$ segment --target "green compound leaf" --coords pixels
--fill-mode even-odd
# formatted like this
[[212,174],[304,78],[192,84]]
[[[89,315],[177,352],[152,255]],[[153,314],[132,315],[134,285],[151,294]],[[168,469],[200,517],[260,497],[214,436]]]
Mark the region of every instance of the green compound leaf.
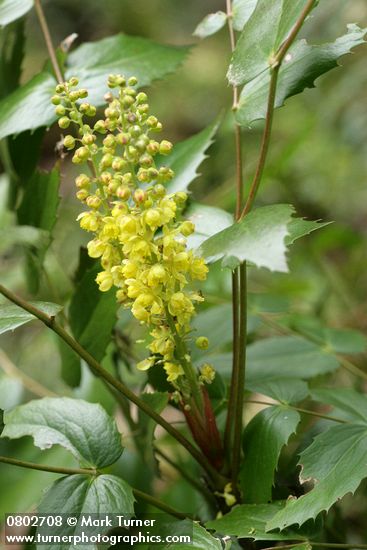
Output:
[[[297,41],[290,49],[281,67],[279,74],[275,103],[276,108],[281,107],[286,99],[301,92],[306,88],[311,88],[315,86],[314,81],[323,74],[338,66],[338,59],[342,56],[347,54],[355,47],[364,43],[364,39],[367,29],[362,29],[352,23],[348,28],[347,34],[339,38],[334,42],[321,45],[310,45],[304,40]],[[266,114],[270,79],[270,74],[267,69],[245,85],[241,93],[236,118],[237,122],[244,126],[249,126],[254,120],[265,118]]]
[[339,418],[356,423],[360,423],[367,424],[367,396],[358,392],[351,388],[321,388],[319,389],[315,389],[310,392],[312,399],[321,403],[331,405],[334,409],[333,414]]
[[49,242],[49,235],[47,231],[44,231],[31,226],[23,225],[18,225],[0,229],[0,253],[4,253],[9,249],[15,246],[23,246],[26,248],[31,248],[41,250],[48,246]]
[[197,169],[206,158],[205,152],[213,142],[213,139],[219,125],[219,121],[215,120],[212,124],[200,132],[174,146],[172,153],[167,157],[157,159],[157,166],[163,165],[167,166],[173,170],[175,175],[172,181],[167,187],[169,193],[181,191],[187,191],[189,185],[199,176]]
[[[220,540],[215,538],[203,527],[197,523],[193,523],[193,540],[191,544],[170,544],[163,546],[162,544],[162,548],[166,548],[171,550],[222,550],[222,545]],[[179,533],[179,527],[178,525],[177,533]],[[188,532],[186,529],[186,533]]]
[[185,210],[184,216],[195,224],[195,232],[187,238],[189,248],[197,248],[207,239],[233,224],[233,215],[220,208],[197,203],[192,203],[186,211]]
[[[83,44],[69,55],[67,63],[66,79],[76,75],[80,80],[80,84],[90,91],[90,101],[99,106],[105,103],[103,97],[106,91],[106,81],[109,73],[122,73],[128,76],[136,76],[139,80],[139,86],[145,86],[169,73],[174,72],[184,60],[189,50],[189,47],[176,47],[158,44],[147,39],[121,34],[95,42]],[[43,126],[50,126],[56,119],[54,108],[50,101],[55,89],[56,81],[49,73],[42,72],[0,102],[0,139],[13,134],[17,134],[27,130],[34,130]]]
[[316,342],[325,347],[333,353],[350,354],[359,354],[366,352],[367,342],[367,337],[362,333],[356,330],[350,329],[337,329],[324,326],[320,320],[314,317],[296,314],[288,316],[285,321],[287,325],[298,332],[311,340]]
[[160,44],[145,38],[129,36],[123,33],[94,42],[85,43],[80,46],[68,56],[66,78],[77,75],[82,86],[90,91],[90,102],[100,105],[103,101],[103,97],[106,91],[106,81],[109,73],[121,73],[127,77],[136,76],[140,86],[147,86],[153,81],[161,78],[170,73],[175,72],[185,59],[190,49],[189,47],[178,47]]
[[241,31],[253,13],[258,2],[258,0],[234,0],[232,5],[233,23],[234,30]]
[[348,493],[354,493],[360,483],[367,475],[366,461],[367,447],[367,427],[363,425],[346,424],[334,426],[315,438],[313,442],[300,456],[300,462],[302,469],[300,478],[302,482],[314,481],[314,488],[306,494],[297,499],[292,499],[287,501],[286,507],[269,520],[266,527],[268,531],[275,529],[283,529],[294,524],[301,525],[311,518],[315,519],[320,512],[329,510],[332,505]]
[[202,39],[212,35],[219,31],[226,23],[227,19],[227,15],[222,11],[217,11],[219,12],[209,14],[202,20],[196,28],[193,34],[195,36]]
[[11,94],[4,98],[0,103],[0,140],[9,135],[18,134],[27,130],[35,130],[42,126],[50,126],[55,120],[54,106],[50,102],[50,98],[54,93],[56,82],[54,78],[48,73],[43,72],[32,78],[26,85],[17,89]]
[[[75,339],[98,361],[103,360],[108,345],[111,339],[111,333],[116,323],[117,317],[117,306],[114,289],[104,293],[99,290],[95,280],[98,273],[102,269],[98,262],[84,272],[81,278],[77,283],[74,293],[71,298],[69,310],[69,322]],[[62,377],[69,386],[74,387],[80,385],[81,375],[81,369],[80,358],[67,346],[61,341],[59,346],[62,362]]]
[[[0,305],[0,335],[8,331],[13,331],[17,328],[27,323],[36,319],[36,317],[16,305]],[[62,306],[53,303],[43,302],[39,302],[31,302],[31,304],[45,313],[50,316],[55,316],[62,310]]]
[[88,403],[84,401],[70,398],[43,398],[43,399],[31,401],[24,405],[19,406],[5,414],[5,427],[2,436],[14,439],[26,436],[33,436],[35,446],[45,450],[55,445],[60,445],[70,451],[81,464],[96,468],[102,468],[115,462],[120,456],[123,450],[121,443],[121,437],[113,420],[100,405]]
[[218,519],[207,522],[206,527],[224,535],[232,536],[236,536],[240,538],[247,538],[255,540],[267,540],[271,541],[286,540],[302,540],[304,537],[299,534],[294,532],[280,533],[267,533],[265,528],[267,523],[275,515],[284,508],[284,502],[274,502],[270,504],[245,504],[234,507],[229,513]]
[[272,488],[274,480],[274,475],[282,448],[286,445],[291,435],[295,432],[300,421],[299,413],[284,406],[279,405],[266,408],[257,414],[246,427],[243,436],[243,445],[246,450],[240,476],[242,490],[248,503],[265,503],[272,500]]
[[262,394],[285,404],[295,404],[306,398],[309,394],[308,384],[304,381],[294,377],[277,378],[268,377],[270,378],[254,379],[249,381],[248,387],[251,391]]
[[222,259],[222,266],[232,269],[246,260],[259,267],[265,267],[273,271],[287,272],[287,262],[286,258],[287,244],[291,244],[297,239],[319,228],[323,224],[301,220],[302,224],[291,218],[294,211],[293,206],[282,204],[258,208],[252,211],[240,221],[214,235],[202,243],[198,253],[205,257],[208,262],[212,262]]
[[33,0],[0,0],[0,27],[5,26],[12,22],[21,17],[30,10],[33,6]]
[[44,261],[47,250],[51,243],[52,233],[57,217],[57,211],[60,199],[59,195],[60,175],[58,166],[49,173],[43,172],[36,172],[26,185],[22,201],[18,209],[17,214],[19,224],[32,226],[47,232],[48,238],[43,247],[29,248],[26,255],[27,263],[26,267],[28,284],[30,291],[34,294],[38,291],[41,277],[42,266]]
[[227,76],[230,83],[237,86],[249,82],[268,69],[272,58],[288,35],[306,4],[307,0],[272,0],[258,0],[256,7],[251,16],[245,25],[232,57]]
[[96,276],[101,269],[100,265],[96,264],[93,268],[87,270],[79,282],[70,303],[69,314],[70,325],[73,333],[78,342],[85,348],[99,361],[103,359],[107,346],[110,341],[112,331],[117,319],[116,315],[117,307],[114,289],[108,292],[100,292],[95,281]]
[[[43,498],[37,508],[38,514],[65,514],[65,516],[84,514],[97,514],[101,517],[110,514],[129,515],[134,514],[134,497],[131,487],[123,480],[113,475],[100,475],[94,478],[79,474],[60,478],[54,482]],[[53,535],[60,536],[80,536],[83,531],[90,536],[101,534],[101,526],[82,526],[80,522],[74,525],[53,526]],[[52,550],[70,550],[76,547],[71,542],[67,544],[40,544],[37,549]],[[38,533],[42,534],[42,527],[38,527]],[[86,548],[91,546],[82,546],[78,544],[77,547]],[[104,532],[109,531],[107,526]]]
[[314,343],[308,341],[302,337],[294,336],[283,336],[263,339],[248,346],[248,352],[247,375],[249,383],[264,381],[268,382],[272,379],[277,380],[287,378],[300,378],[306,380],[319,375],[334,371],[339,367],[338,360]]

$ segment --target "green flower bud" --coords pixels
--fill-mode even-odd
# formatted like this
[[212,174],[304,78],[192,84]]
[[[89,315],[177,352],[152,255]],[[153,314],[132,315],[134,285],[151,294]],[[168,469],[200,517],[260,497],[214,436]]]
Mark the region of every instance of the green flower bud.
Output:
[[130,128],[130,135],[135,138],[140,136],[142,134],[142,130],[140,126],[139,125],[135,125]]
[[202,336],[197,338],[195,343],[198,348],[204,350],[208,349],[209,345],[209,341],[207,337]]
[[103,156],[101,160],[100,165],[102,168],[102,169],[106,168],[111,167],[113,160],[113,156],[110,154],[108,153],[104,155]]
[[84,162],[88,159],[90,155],[89,150],[88,148],[83,146],[84,147],[80,147],[76,150],[72,160],[72,162],[77,164],[80,163]]
[[80,189],[76,194],[77,199],[83,202],[86,200],[89,195],[89,192],[85,189]]
[[137,176],[137,177],[140,182],[147,183],[150,181],[150,177],[147,169],[139,169]]
[[63,84],[58,84],[55,89],[57,94],[60,94],[64,92],[65,90],[65,85]]
[[117,77],[116,75],[112,74],[111,73],[108,77],[108,79],[107,83],[108,87],[113,88],[114,88],[118,86]]
[[117,134],[116,139],[119,144],[124,145],[128,144],[130,140],[130,134],[121,132],[122,133]]
[[82,188],[90,187],[89,186],[91,181],[89,177],[85,174],[81,174],[76,178],[75,182],[77,187],[81,189]]
[[84,98],[88,97],[89,93],[88,95],[88,90],[84,89],[80,89],[79,92],[79,98],[83,99]]
[[180,233],[184,236],[186,237],[190,235],[195,232],[195,227],[194,223],[188,220],[186,221],[184,221],[180,226]]
[[128,87],[130,88],[126,88],[124,91],[125,94],[131,96],[135,98],[137,94],[136,90],[134,88]]
[[166,140],[161,141],[161,142],[159,146],[159,150],[160,154],[164,155],[168,155],[171,152],[173,147],[172,143]]
[[170,181],[173,177],[174,173],[170,168],[163,166],[159,169],[159,176],[163,182]]
[[151,179],[155,179],[157,178],[159,173],[157,169],[155,168],[149,168],[148,171],[149,175]]
[[95,142],[96,138],[93,134],[91,134],[87,133],[89,134],[84,135],[82,139],[82,143],[85,145],[91,145]]
[[158,123],[158,119],[154,116],[149,116],[146,122],[147,124],[150,128],[154,128],[156,127]]
[[61,102],[61,98],[57,95],[53,95],[51,99],[51,103],[54,105],[59,105]]
[[110,148],[114,147],[116,145],[116,141],[115,137],[111,134],[108,134],[103,140],[103,144],[105,147]]
[[140,204],[144,202],[145,202],[146,198],[147,198],[147,194],[144,190],[140,189],[136,189],[134,193],[133,199],[136,204]]
[[89,117],[93,117],[95,116],[97,111],[95,106],[91,105],[90,105],[86,113],[87,116]]
[[95,195],[90,195],[92,196],[87,197],[86,202],[87,205],[92,208],[97,209],[99,208],[102,202],[100,198],[99,197]]
[[79,99],[79,92],[77,91],[73,91],[69,93],[69,97],[70,101],[74,103],[75,102]]
[[55,113],[57,116],[61,116],[65,115],[66,111],[66,110],[64,106],[60,104],[55,109]]
[[139,92],[136,97],[136,100],[139,105],[146,103],[148,98],[147,99],[147,94],[143,92]]
[[152,155],[156,155],[159,151],[159,143],[153,140],[151,140],[147,146],[147,152]]
[[70,150],[74,148],[75,146],[75,139],[73,136],[69,135],[66,135],[63,142],[64,147]]
[[67,129],[70,125],[70,120],[67,116],[63,116],[63,117],[59,119],[58,123],[59,127],[63,129]]
[[116,83],[117,81],[118,86],[122,88],[123,87],[126,85],[126,80],[122,75],[118,75],[116,78]]
[[177,204],[184,204],[187,200],[187,194],[184,192],[180,192],[182,191],[175,193],[174,197]]
[[131,86],[136,86],[138,82],[137,78],[134,76],[133,76],[128,79],[128,85]]
[[122,98],[121,102],[124,109],[127,109],[132,106],[134,102],[134,98],[128,95]]
[[108,172],[103,172],[100,177],[101,182],[105,185],[109,184],[112,179],[112,175]]
[[148,168],[152,166],[153,164],[153,157],[148,154],[144,154],[146,155],[142,155],[139,159],[139,164],[144,168]]
[[158,132],[162,131],[163,126],[162,125],[159,121],[156,126],[153,128],[152,129],[153,132]]
[[94,130],[99,133],[102,134],[108,133],[107,132],[106,125],[104,120],[98,120],[94,125]]
[[119,186],[116,191],[116,193],[117,197],[124,201],[128,200],[130,198],[131,194],[129,187],[125,186]]
[[79,83],[79,82],[78,78],[74,77],[70,78],[68,82],[71,87],[74,87],[78,85]]
[[107,107],[109,108],[105,109],[104,113],[106,117],[106,118],[115,119],[119,118],[119,116],[120,114],[118,109],[113,107]]
[[70,119],[74,121],[74,122],[78,122],[79,120],[79,116],[80,116],[78,112],[74,110],[72,110],[69,114]]
[[137,108],[138,113],[142,115],[146,115],[149,111],[149,105],[147,104],[141,104],[143,105],[139,105]]
[[127,162],[123,159],[119,157],[117,157],[113,160],[112,165],[112,169],[115,171],[121,171],[126,168],[127,164]]
[[161,184],[156,184],[153,189],[154,194],[157,198],[161,198],[165,196],[166,195],[166,191],[165,187]]

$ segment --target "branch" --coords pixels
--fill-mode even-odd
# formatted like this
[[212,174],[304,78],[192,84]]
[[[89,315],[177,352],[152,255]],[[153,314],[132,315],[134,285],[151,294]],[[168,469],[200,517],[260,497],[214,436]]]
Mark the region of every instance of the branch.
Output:
[[262,177],[267,157],[269,147],[272,128],[273,116],[275,107],[276,91],[278,80],[279,70],[286,54],[294,41],[306,18],[314,6],[316,0],[309,0],[292,29],[288,37],[278,50],[273,59],[270,68],[271,76],[269,88],[267,111],[264,130],[262,138],[260,154],[254,178],[251,184],[249,195],[244,208],[239,219],[242,219],[251,209],[257,193]]
[[64,79],[59,65],[54,47],[52,41],[46,18],[41,4],[41,0],[34,0],[34,4],[37,15],[44,37],[50,59],[56,77],[59,83],[63,83]]
[[[52,473],[57,473],[65,475],[90,475],[95,476],[99,474],[98,470],[93,469],[73,468],[56,467],[47,465],[41,465],[34,463],[1,456],[0,457],[0,462],[3,463],[25,468],[30,469],[44,471]],[[185,519],[189,517],[189,515],[182,513],[172,508],[168,505],[152,496],[140,490],[132,488],[134,496],[143,500],[161,510],[179,519]]]
[[2,285],[0,285],[0,293],[4,295],[9,300],[36,317],[57,334],[72,349],[87,363],[95,375],[102,378],[149,416],[158,424],[162,427],[183,446],[213,479],[219,481],[221,477],[219,473],[215,470],[206,458],[192,445],[190,441],[177,430],[168,422],[124,384],[116,379],[96,361],[94,357],[69,335],[69,334],[61,325],[56,322],[55,317],[51,317],[34,306],[13,293]]

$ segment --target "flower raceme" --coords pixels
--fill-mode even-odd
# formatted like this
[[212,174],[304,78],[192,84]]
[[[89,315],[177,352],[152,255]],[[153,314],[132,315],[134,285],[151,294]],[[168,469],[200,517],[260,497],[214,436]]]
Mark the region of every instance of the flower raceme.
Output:
[[[119,75],[110,75],[108,79],[109,92],[105,96],[107,106],[104,112],[105,117],[90,125],[85,122],[85,117],[96,117],[96,108],[87,102],[88,91],[77,87],[79,82],[75,77],[58,86],[52,100],[59,118],[59,126],[66,130],[72,123],[78,127],[77,137],[68,134],[64,139],[65,149],[74,150],[72,160],[74,164],[89,165],[91,176],[83,173],[76,178],[77,198],[89,208],[78,216],[80,226],[95,236],[88,242],[88,255],[100,259],[102,268],[96,280],[102,293],[115,288],[118,302],[130,308],[135,318],[149,327],[152,340],[148,345],[151,355],[136,366],[145,371],[161,360],[170,382],[182,393],[186,369],[192,369],[185,342],[190,332],[190,322],[195,312],[195,303],[203,300],[201,294],[188,288],[191,282],[206,280],[208,269],[203,259],[187,249],[186,238],[195,231],[194,224],[181,216],[187,197],[185,192],[167,193],[165,186],[174,176],[173,170],[155,161],[156,154],[167,155],[172,151],[172,144],[166,140],[158,141],[151,136],[161,131],[162,125],[149,111],[146,94],[135,89],[137,81],[134,77],[127,79]],[[200,383],[210,383],[215,375],[211,365],[205,364],[198,379]],[[196,340],[198,348],[207,349],[208,341],[204,336]]]

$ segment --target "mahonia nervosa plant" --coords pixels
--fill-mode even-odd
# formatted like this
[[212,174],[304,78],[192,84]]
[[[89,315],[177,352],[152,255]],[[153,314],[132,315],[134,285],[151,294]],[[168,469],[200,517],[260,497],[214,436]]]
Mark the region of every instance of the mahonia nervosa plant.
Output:
[[[189,288],[191,281],[205,281],[208,271],[204,259],[188,250],[186,238],[195,231],[192,221],[183,220],[181,215],[187,199],[185,192],[167,193],[165,186],[175,175],[167,166],[158,166],[155,160],[156,154],[167,155],[172,151],[172,145],[167,139],[159,142],[150,136],[161,131],[162,125],[155,116],[150,115],[146,94],[135,89],[138,80],[133,76],[127,80],[121,75],[109,75],[108,86],[111,90],[104,96],[108,105],[104,112],[105,118],[98,120],[93,127],[85,123],[85,117],[95,117],[97,109],[86,101],[88,91],[77,87],[79,83],[75,77],[58,86],[52,100],[59,118],[59,125],[63,130],[74,124],[78,127],[77,137],[68,134],[64,139],[65,149],[74,150],[72,163],[90,165],[91,175],[83,173],[76,178],[77,198],[89,208],[78,216],[79,226],[95,235],[88,243],[88,255],[93,258],[100,258],[102,268],[96,280],[102,293],[115,287],[117,301],[130,309],[137,320],[148,326],[152,340],[148,347],[151,355],[136,366],[145,371],[161,361],[169,380],[183,398],[188,408],[193,394],[196,405],[202,408],[201,384],[211,382],[216,374],[210,364],[203,365],[199,376],[193,368],[186,344],[191,330],[190,322],[195,312],[195,303],[203,301],[202,294]],[[206,337],[198,337],[195,344],[203,350],[209,345]],[[101,145],[97,141],[100,135],[104,136]]]

